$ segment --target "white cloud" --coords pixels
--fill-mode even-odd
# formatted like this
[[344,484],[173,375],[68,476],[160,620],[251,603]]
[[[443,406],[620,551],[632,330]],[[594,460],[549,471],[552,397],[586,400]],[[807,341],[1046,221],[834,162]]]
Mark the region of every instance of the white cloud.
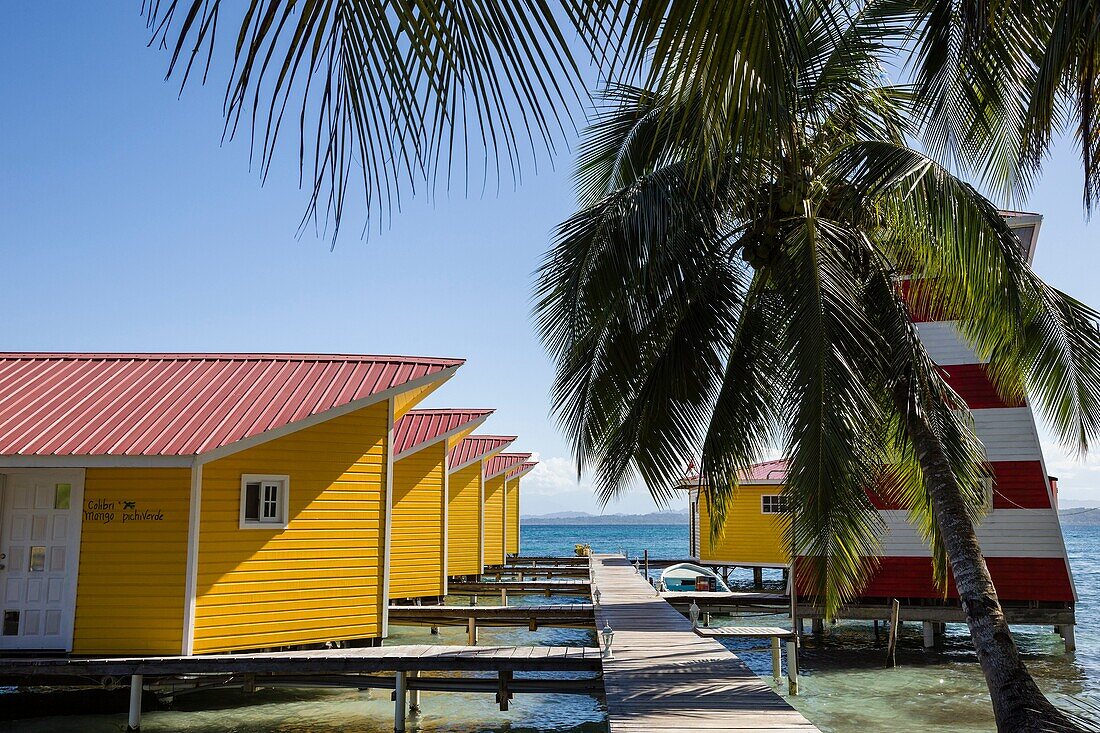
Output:
[[[538,465],[523,479],[521,500],[524,514],[538,514],[567,511],[581,511],[595,514],[606,513],[649,513],[659,509],[643,486],[631,487],[605,507],[600,506],[589,477],[583,474],[578,481],[575,461],[569,458],[557,456],[544,458],[535,453],[531,460],[538,460]],[[674,502],[674,509],[682,508],[679,502]]]

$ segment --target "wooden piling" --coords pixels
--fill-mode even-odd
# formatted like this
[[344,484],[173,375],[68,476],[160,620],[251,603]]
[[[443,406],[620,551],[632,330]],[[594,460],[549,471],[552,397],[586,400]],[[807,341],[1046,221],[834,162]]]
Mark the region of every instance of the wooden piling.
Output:
[[130,684],[129,708],[127,726],[127,731],[139,731],[141,726],[141,709],[143,685],[143,675],[136,674],[131,676]]
[[771,637],[771,650],[772,670],[773,678],[778,685],[782,677],[781,654],[781,643],[779,637]]
[[[413,715],[417,715],[421,712],[420,701],[420,689],[413,689],[409,691],[409,713]],[[415,678],[419,676],[419,671],[413,671],[408,673],[410,677]]]
[[900,603],[897,599],[893,599],[891,603],[891,607],[889,623],[887,653],[887,666],[896,666],[896,661],[895,657],[896,645],[899,629]]
[[791,696],[798,696],[798,650],[796,641],[792,640],[787,642],[787,657],[788,679],[788,691]]
[[394,694],[395,710],[394,729],[395,733],[405,733],[406,727],[407,678],[407,673],[404,671],[397,671],[395,678],[395,690]]

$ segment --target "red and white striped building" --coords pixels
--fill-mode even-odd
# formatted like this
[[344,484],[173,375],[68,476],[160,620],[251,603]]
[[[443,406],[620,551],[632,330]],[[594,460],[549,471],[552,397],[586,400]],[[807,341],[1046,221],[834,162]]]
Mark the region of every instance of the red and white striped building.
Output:
[[[1056,482],[1048,476],[1031,406],[1026,401],[1008,402],[1001,398],[987,376],[986,365],[960,337],[953,323],[914,313],[922,342],[950,385],[965,400],[973,416],[976,432],[985,446],[986,456],[994,478],[992,488],[992,511],[977,528],[981,547],[1002,602],[1074,604],[1076,596],[1057,512]],[[864,596],[883,598],[941,598],[932,580],[928,549],[899,507],[878,505],[889,530],[883,541],[883,554],[878,570],[864,591]],[[1033,256],[1042,217],[1032,214],[1007,214],[1008,221],[1017,234],[1029,262]]]
[[[1004,401],[989,380],[985,364],[960,336],[953,322],[913,313],[922,342],[948,382],[968,404],[992,474],[992,509],[977,528],[980,545],[1010,623],[1048,623],[1059,626],[1071,648],[1076,595],[1058,515],[1056,480],[1048,476],[1032,409],[1026,401]],[[955,588],[949,586],[946,599],[933,580],[929,549],[901,507],[887,505],[877,496],[872,497],[887,526],[877,568],[859,597],[842,616],[872,618],[891,599],[899,599],[908,612],[902,618],[932,622],[961,621]],[[1034,214],[1006,213],[1007,221],[1017,234],[1029,263],[1032,259],[1042,217]],[[683,487],[689,489],[692,520],[692,555],[724,565],[767,566],[758,562],[744,562],[742,557],[701,557],[697,527],[701,517],[692,479],[686,479]],[[750,475],[748,483],[774,485],[774,493],[780,492],[786,473],[782,460],[760,465],[768,470],[766,480]],[[726,533],[749,529],[755,518],[734,511],[727,519]],[[807,607],[807,615],[816,616],[819,612]]]

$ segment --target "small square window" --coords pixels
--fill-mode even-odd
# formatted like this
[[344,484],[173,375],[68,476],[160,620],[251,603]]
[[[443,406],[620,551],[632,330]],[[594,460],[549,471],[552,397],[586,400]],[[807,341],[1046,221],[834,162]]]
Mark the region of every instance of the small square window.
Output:
[[280,475],[269,475],[247,474],[242,476],[241,487],[240,524],[241,528],[285,528],[288,521],[289,477]]
[[762,495],[761,500],[761,510],[763,514],[783,514],[787,512],[787,507],[785,497],[781,495]]

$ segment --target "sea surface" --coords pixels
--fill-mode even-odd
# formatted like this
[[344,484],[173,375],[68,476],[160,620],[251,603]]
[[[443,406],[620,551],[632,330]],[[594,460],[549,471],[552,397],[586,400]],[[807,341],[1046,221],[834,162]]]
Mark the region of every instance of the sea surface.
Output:
[[[900,638],[896,668],[884,669],[885,646],[876,640],[870,623],[847,622],[829,627],[820,642],[808,636],[801,657],[800,695],[789,700],[825,733],[891,733],[916,730],[961,733],[993,730],[989,699],[964,624],[948,625],[947,637],[937,649],[923,650],[920,624],[905,625]],[[393,705],[387,693],[334,690],[263,690],[250,694],[225,689],[176,697],[170,709],[145,712],[143,731],[266,733],[386,733],[392,730]],[[1013,632],[1030,668],[1048,696],[1068,708],[1100,704],[1100,526],[1065,526],[1064,531],[1079,599],[1076,654],[1065,654],[1060,638],[1049,628],[1017,627]],[[499,712],[490,694],[422,693],[422,715],[410,719],[411,730],[591,733],[607,730],[602,700],[582,696],[517,695],[509,712]],[[630,556],[679,557],[687,555],[687,529],[683,526],[555,526],[524,526],[521,547],[524,555],[571,555],[575,543],[588,542],[598,552],[624,551]],[[0,731],[115,733],[125,727],[124,713],[89,713],[87,702],[58,698],[46,708],[57,715],[0,722]],[[482,644],[593,645],[594,635],[586,630],[482,630]],[[390,643],[465,643],[465,629],[444,628],[438,637],[421,628],[396,627]],[[770,677],[770,655],[758,641],[730,641],[726,643],[758,674]],[[774,625],[787,619],[762,616],[742,621]],[[748,586],[751,578],[745,573],[734,578]],[[575,598],[559,597],[554,602],[578,602]],[[517,602],[546,603],[542,597]]]

